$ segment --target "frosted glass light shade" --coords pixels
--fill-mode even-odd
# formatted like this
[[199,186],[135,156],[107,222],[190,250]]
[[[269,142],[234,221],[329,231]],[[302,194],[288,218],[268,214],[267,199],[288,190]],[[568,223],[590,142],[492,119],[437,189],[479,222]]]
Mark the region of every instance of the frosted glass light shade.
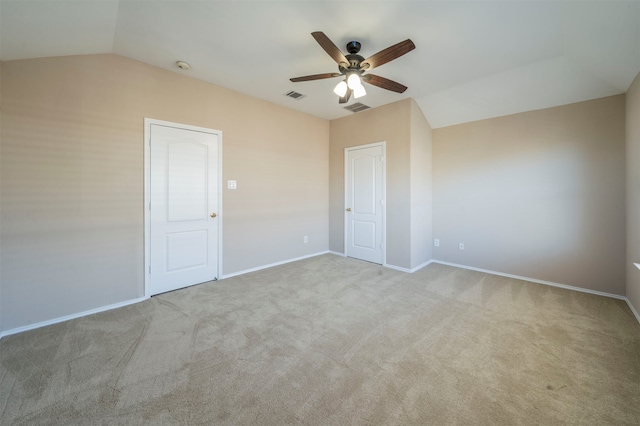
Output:
[[344,97],[347,91],[348,86],[346,82],[344,81],[340,81],[333,90],[335,94],[341,97]]
[[357,86],[362,86],[362,85],[359,74],[353,73],[348,76],[347,81],[348,87],[353,90],[355,90]]
[[366,91],[363,85],[362,84],[358,84],[353,90],[354,98],[359,98],[365,95],[366,95]]

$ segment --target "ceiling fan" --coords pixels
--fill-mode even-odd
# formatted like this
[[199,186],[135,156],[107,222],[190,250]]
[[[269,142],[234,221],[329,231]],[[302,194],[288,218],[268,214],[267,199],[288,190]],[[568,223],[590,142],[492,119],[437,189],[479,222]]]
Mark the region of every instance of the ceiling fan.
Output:
[[338,77],[346,77],[335,87],[334,91],[339,97],[339,103],[347,103],[352,93],[356,99],[366,94],[362,81],[385,89],[399,93],[403,93],[408,87],[386,78],[371,74],[365,74],[365,72],[395,59],[415,49],[414,43],[409,39],[403,41],[389,47],[365,59],[358,54],[362,45],[357,41],[351,41],[346,45],[347,55],[343,54],[322,31],[310,33],[318,43],[334,60],[338,64],[339,72],[318,74],[292,78],[290,82],[299,82]]

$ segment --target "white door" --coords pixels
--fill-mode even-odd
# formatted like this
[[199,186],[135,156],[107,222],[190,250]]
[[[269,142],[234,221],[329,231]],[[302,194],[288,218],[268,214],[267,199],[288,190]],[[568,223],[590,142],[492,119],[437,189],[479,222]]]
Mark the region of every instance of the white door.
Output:
[[346,216],[345,237],[346,255],[379,264],[383,263],[384,182],[383,163],[384,146],[380,143],[370,146],[345,149],[345,175],[346,179],[345,192],[345,202]]
[[150,124],[150,159],[149,218],[150,223],[149,254],[149,293],[153,295],[216,279],[218,275],[219,204],[219,134],[157,124]]

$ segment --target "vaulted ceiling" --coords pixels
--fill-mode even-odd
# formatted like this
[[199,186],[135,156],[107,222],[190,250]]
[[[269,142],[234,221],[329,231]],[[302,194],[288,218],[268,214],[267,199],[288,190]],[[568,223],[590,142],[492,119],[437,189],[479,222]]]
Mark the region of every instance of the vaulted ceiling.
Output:
[[[256,1],[44,0],[0,0],[0,61],[53,56],[114,53],[212,83],[326,119],[333,119],[352,114],[344,109],[332,91],[340,78],[291,83],[289,77],[337,71],[337,65],[309,34],[321,30],[341,49],[352,39],[362,43],[361,55],[366,57],[410,37],[417,49],[377,69],[374,73],[409,86],[403,95],[367,85],[367,96],[354,101],[375,107],[413,96],[434,128],[624,93],[640,70],[640,1],[382,1]],[[298,100],[283,96],[292,89],[306,96]],[[174,65],[178,59],[192,64],[189,72]]]

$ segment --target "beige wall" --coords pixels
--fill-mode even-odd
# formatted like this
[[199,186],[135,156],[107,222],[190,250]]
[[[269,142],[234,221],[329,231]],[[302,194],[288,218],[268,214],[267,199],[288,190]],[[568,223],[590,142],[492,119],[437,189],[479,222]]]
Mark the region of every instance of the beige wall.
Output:
[[432,133],[432,129],[417,103],[412,98],[411,103],[410,158],[410,170],[411,228],[410,232],[411,242],[411,269],[421,266],[432,259]]
[[[621,95],[596,100],[433,130],[434,183],[433,218],[434,238],[439,238],[441,246],[433,250],[434,259],[485,269],[620,295],[625,294],[625,199],[624,184],[625,96]],[[465,242],[465,251],[458,250],[458,242]]]
[[[143,117],[147,117],[218,129],[223,132],[223,180],[237,179],[238,190],[223,190],[223,272],[227,274],[328,250],[344,252],[344,148],[382,141],[387,142],[387,264],[410,269],[434,259],[618,294],[625,293],[624,95],[433,130],[415,102],[409,99],[328,122],[222,88],[114,55],[97,55],[0,62],[0,332],[141,297],[143,293]],[[639,227],[640,196],[634,185],[640,184],[640,132],[639,127],[640,78],[636,78],[626,97],[628,245],[626,293],[638,311],[640,304],[640,272],[629,266],[640,259]],[[441,248],[432,248],[433,237],[441,239]],[[466,243],[466,251],[458,251],[458,242]]]
[[[227,274],[328,250],[329,122],[197,80],[114,55],[94,55],[14,61],[2,63],[1,193],[2,221],[0,228],[2,281],[1,322],[3,331],[141,297],[143,293],[143,118],[147,117],[222,130],[223,134],[223,181],[234,178],[239,183],[236,191],[223,190],[223,274]],[[309,244],[303,244],[303,235],[309,235]]]
[[626,295],[636,312],[640,313],[640,272],[632,263],[640,263],[640,72],[626,93],[626,174],[627,228]]
[[410,214],[410,164],[409,159],[410,123],[412,99],[408,99],[361,112],[330,122],[330,181],[329,246],[332,251],[344,253],[344,148],[385,141],[386,145],[386,247],[386,262],[390,265],[410,269],[411,261]]

